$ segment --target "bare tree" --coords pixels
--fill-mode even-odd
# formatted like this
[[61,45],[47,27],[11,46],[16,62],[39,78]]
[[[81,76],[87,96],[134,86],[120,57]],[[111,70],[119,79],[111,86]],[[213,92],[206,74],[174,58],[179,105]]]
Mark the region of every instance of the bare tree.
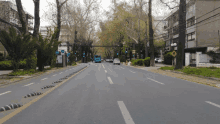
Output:
[[19,19],[22,25],[22,32],[23,34],[27,34],[28,32],[28,26],[25,11],[24,13],[23,7],[21,1],[22,0],[16,0],[17,9],[18,11]]
[[62,6],[69,0],[66,0],[63,2],[58,1],[60,0],[56,0],[57,12],[57,29],[58,31],[56,35],[56,39],[59,40],[60,31],[61,27],[61,10]]
[[40,0],[33,0],[34,4],[34,10],[35,8],[34,12],[35,14],[34,15],[35,21],[34,19],[35,22],[33,36],[34,37],[38,38],[39,34],[40,19],[39,14],[39,8]]

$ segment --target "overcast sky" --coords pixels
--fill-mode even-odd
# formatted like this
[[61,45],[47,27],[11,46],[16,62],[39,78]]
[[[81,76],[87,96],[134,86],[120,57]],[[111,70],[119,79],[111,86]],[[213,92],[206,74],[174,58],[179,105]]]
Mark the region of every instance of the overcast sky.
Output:
[[[160,5],[158,4],[159,0],[153,0],[152,6],[153,12],[152,14],[155,16],[162,16],[166,15],[171,11],[164,5]],[[22,2],[22,4],[26,11],[30,13],[30,14],[34,16],[34,5],[33,0],[21,0]],[[54,2],[55,4],[55,0],[40,0],[40,17],[42,17],[42,15],[43,15],[46,10],[47,12],[48,7],[46,6],[48,6],[48,2]],[[111,4],[110,0],[101,0],[101,8],[100,8],[102,12],[105,10],[109,10],[109,5]],[[41,26],[45,26],[50,24],[44,20],[41,19],[40,27]],[[78,0],[82,3],[83,0]],[[121,0],[117,0],[117,2],[119,1],[123,1]],[[130,0],[124,0],[127,1],[132,1]],[[12,1],[14,0],[10,0],[8,1]],[[105,16],[104,14],[103,17]],[[145,6],[147,6],[146,4]]]

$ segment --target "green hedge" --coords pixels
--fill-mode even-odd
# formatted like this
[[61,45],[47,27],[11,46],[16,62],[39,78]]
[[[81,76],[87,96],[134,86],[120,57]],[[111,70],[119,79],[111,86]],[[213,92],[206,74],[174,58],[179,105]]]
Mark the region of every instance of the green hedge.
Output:
[[[0,70],[13,70],[13,66],[12,65],[11,60],[7,60],[9,61],[1,61],[0,64]],[[20,64],[19,69],[24,69],[26,65],[26,61],[24,60],[19,62],[21,63]]]
[[150,57],[146,57],[144,60],[144,65],[146,66],[150,66]]
[[164,62],[163,63],[165,64],[172,65],[172,61],[174,57],[172,56],[172,52],[168,52],[168,53],[164,55]]
[[150,66],[150,57],[146,57],[145,59],[135,59],[137,60],[133,59],[131,60],[132,64],[132,65],[145,66]]

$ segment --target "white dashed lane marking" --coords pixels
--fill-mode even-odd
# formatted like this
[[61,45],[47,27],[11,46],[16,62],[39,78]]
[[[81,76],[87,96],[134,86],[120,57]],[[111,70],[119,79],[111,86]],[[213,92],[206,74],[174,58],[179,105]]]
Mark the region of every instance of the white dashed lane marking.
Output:
[[162,83],[153,79],[148,78],[148,79],[158,83],[164,85],[164,83]]
[[135,73],[137,72],[134,72],[130,70],[130,72]]
[[114,84],[113,83],[110,77],[108,77],[108,79],[110,83],[110,84]]
[[122,114],[126,124],[135,124],[132,118],[131,117],[131,116],[125,105],[123,101],[117,101]]
[[62,72],[60,73],[58,74],[60,74],[64,73]]
[[58,75],[56,74],[54,75],[52,76],[54,76]]
[[216,107],[220,108],[220,105],[217,104],[209,101],[205,101],[205,102],[210,104]]
[[105,69],[104,65],[102,63],[103,68]]
[[8,92],[1,93],[0,96],[11,92],[12,91],[6,91]]
[[107,73],[106,69],[105,72],[106,73]]
[[112,72],[109,68],[108,69]]
[[23,87],[28,86],[34,84],[34,82],[29,84],[23,86]]
[[45,79],[41,79],[41,80],[45,80],[49,78],[43,78]]

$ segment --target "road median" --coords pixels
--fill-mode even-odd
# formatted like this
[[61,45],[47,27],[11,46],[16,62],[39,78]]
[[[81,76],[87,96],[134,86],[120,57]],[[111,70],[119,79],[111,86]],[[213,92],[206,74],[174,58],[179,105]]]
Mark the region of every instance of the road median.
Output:
[[[40,76],[44,74],[48,74],[62,70],[73,67],[71,66],[66,66],[68,67],[56,68],[56,67],[49,70],[45,70],[44,72],[39,72],[31,75],[19,76],[10,76],[6,75],[0,76],[1,80],[0,78],[0,87],[2,87],[12,84],[22,81],[36,77]],[[75,66],[77,66],[76,64]]]

